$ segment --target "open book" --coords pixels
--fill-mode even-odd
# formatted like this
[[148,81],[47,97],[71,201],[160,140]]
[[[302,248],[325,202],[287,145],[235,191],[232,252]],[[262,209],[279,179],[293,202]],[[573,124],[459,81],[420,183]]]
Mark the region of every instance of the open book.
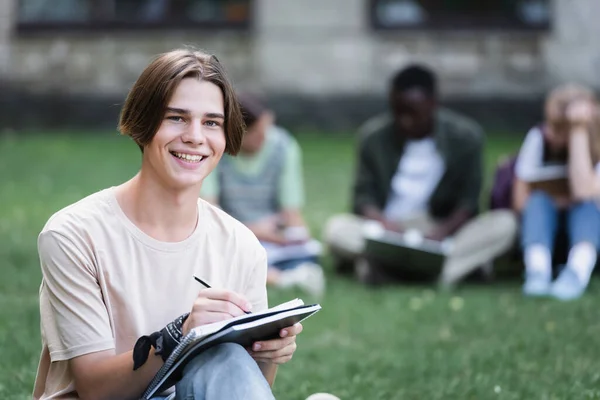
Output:
[[255,341],[266,340],[277,338],[281,329],[291,326],[311,316],[320,310],[321,306],[317,304],[311,305],[305,305],[301,299],[296,299],[260,312],[244,315],[224,321],[197,327],[193,329],[186,335],[154,377],[141,399],[149,399],[167,389],[180,379],[183,368],[192,358],[205,350],[217,344],[229,342],[237,343],[245,347],[252,345]]

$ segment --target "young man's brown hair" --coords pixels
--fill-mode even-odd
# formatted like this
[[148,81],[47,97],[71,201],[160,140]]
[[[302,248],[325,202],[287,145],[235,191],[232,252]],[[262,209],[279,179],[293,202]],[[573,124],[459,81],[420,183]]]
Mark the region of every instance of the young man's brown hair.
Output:
[[215,56],[196,50],[178,49],[160,55],[153,60],[141,74],[131,89],[122,108],[118,128],[121,133],[132,137],[142,151],[145,146],[150,143],[160,126],[170,99],[180,82],[185,78],[194,77],[214,84],[220,88],[223,94],[225,119],[224,128],[226,140],[226,146],[225,151],[233,156],[239,152],[245,128],[240,109],[232,86],[222,65]]

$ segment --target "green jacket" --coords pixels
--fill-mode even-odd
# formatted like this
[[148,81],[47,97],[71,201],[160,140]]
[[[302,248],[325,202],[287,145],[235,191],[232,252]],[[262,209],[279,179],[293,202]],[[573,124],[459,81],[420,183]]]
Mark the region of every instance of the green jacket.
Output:
[[[445,172],[429,200],[429,213],[433,218],[440,219],[447,217],[457,209],[463,207],[475,214],[477,213],[480,193],[482,185],[484,132],[476,122],[445,109],[439,109],[436,115],[435,131],[433,135],[437,148],[445,163]],[[405,139],[396,134],[392,116],[387,113],[367,121],[359,131],[358,162],[353,191],[353,212],[363,216],[365,206],[376,206],[380,211],[384,209],[390,194],[391,182],[403,153]]]

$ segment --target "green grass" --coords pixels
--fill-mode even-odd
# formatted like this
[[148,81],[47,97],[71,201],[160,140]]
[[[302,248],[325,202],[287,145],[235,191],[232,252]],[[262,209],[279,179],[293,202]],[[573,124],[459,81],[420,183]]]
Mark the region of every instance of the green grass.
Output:
[[[292,362],[280,369],[275,388],[276,398],[297,400],[317,391],[333,392],[345,400],[382,399],[600,399],[600,347],[595,345],[600,334],[600,321],[597,310],[598,286],[594,281],[588,294],[580,301],[566,304],[550,301],[532,301],[521,298],[519,280],[489,286],[465,285],[454,293],[437,293],[425,285],[374,290],[364,288],[345,278],[337,278],[328,271],[329,285],[327,295],[321,302],[323,310],[305,323],[305,331],[298,339],[299,348]],[[0,138],[0,376],[0,399],[24,399],[30,397],[40,349],[39,320],[37,297],[40,275],[36,250],[36,237],[48,217],[56,210],[90,193],[125,180],[137,171],[139,156],[137,148],[125,139],[106,134],[95,136],[64,136],[40,135]],[[305,135],[301,137],[304,154],[308,200],[306,216],[315,234],[328,216],[347,209],[350,180],[353,172],[353,142],[348,136],[327,136]],[[513,139],[496,136],[488,142],[488,177],[495,161],[501,154],[513,151],[519,143]],[[287,300],[298,292],[271,292],[271,303]]]

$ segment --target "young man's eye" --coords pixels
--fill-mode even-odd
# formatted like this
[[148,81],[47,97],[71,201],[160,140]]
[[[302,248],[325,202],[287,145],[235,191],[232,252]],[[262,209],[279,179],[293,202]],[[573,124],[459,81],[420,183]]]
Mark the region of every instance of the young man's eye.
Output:
[[208,121],[206,121],[205,124],[211,127],[216,127],[220,126],[220,123],[216,121],[210,120]]
[[166,120],[167,119],[176,122],[182,122],[184,121],[182,117],[180,116],[167,116]]

